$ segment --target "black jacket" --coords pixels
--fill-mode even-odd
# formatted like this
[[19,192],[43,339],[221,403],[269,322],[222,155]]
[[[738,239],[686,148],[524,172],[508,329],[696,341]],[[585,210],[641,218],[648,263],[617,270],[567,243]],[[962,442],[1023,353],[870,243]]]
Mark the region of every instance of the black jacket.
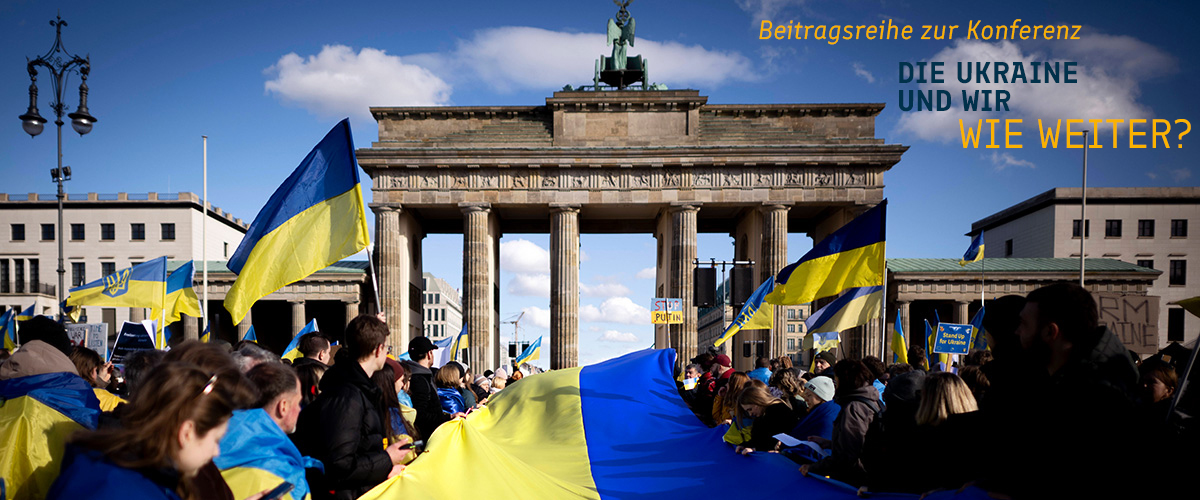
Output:
[[758,451],[773,451],[778,440],[773,437],[781,433],[787,433],[798,423],[792,409],[784,403],[776,403],[765,408],[763,414],[759,417],[754,419],[751,428],[751,439],[746,445]]
[[440,425],[449,420],[450,416],[443,411],[433,380],[433,373],[430,369],[411,361],[407,360],[402,362],[404,366],[411,374],[409,393],[414,407],[417,411],[416,421],[414,423],[419,433],[427,440]]
[[295,359],[292,363],[292,367],[298,370],[300,368],[305,365],[312,364],[320,365],[328,369],[329,367],[314,358],[300,357]]
[[386,479],[393,465],[383,445],[386,433],[376,403],[381,397],[381,392],[356,361],[340,355],[336,364],[327,371],[320,383],[321,392],[315,401],[302,410],[293,439],[302,454],[320,460],[324,465],[324,474],[320,475],[315,469],[309,469],[309,479],[314,499],[330,498],[343,499],[357,498]]

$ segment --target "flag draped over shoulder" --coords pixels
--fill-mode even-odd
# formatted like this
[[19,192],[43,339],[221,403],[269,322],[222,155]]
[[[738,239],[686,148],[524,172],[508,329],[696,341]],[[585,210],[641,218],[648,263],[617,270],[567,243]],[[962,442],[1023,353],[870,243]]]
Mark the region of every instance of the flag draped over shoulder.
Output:
[[981,260],[984,256],[984,232],[982,231],[972,239],[970,246],[964,254],[963,258],[959,262],[960,266],[965,266],[969,263]]
[[528,362],[540,359],[540,352],[542,337],[539,336],[537,340],[530,344],[516,359],[513,364],[514,367],[519,367]]
[[239,276],[225,297],[224,303],[235,324],[243,319],[255,301],[334,263],[366,248],[370,241],[349,121],[345,119],[337,124],[308,155],[276,191],[256,217],[238,248],[228,262],[228,268]]
[[286,347],[281,358],[285,359],[294,360],[303,356],[299,349],[298,343],[303,336],[307,334],[319,331],[316,319],[312,319],[300,332],[297,333]]
[[97,280],[69,290],[69,295],[66,302],[68,306],[94,306],[148,308],[155,310],[163,310],[167,286],[167,270],[166,257],[160,257],[122,270]]
[[0,478],[4,481],[9,499],[44,499],[60,470],[67,440],[75,431],[96,428],[101,410],[94,391],[89,384],[75,373],[58,372],[14,378],[0,381],[0,445]]
[[293,490],[282,498],[301,500],[308,497],[310,491],[305,474],[306,467],[324,470],[321,461],[303,456],[288,437],[263,409],[235,410],[229,422],[228,431],[220,442],[220,454],[212,460],[236,498],[245,498],[253,494],[273,488],[286,481],[294,486]]
[[877,318],[882,306],[883,286],[857,287],[846,290],[840,296],[811,315],[805,322],[807,332],[812,333],[838,332],[865,324],[873,318]]
[[891,349],[893,352],[893,363],[908,363],[907,351],[908,349],[908,343],[901,322],[901,315],[897,312],[891,340]]
[[772,276],[762,283],[748,299],[737,316],[725,330],[715,343],[713,347],[719,347],[724,343],[729,340],[737,333],[742,330],[772,328],[774,321],[774,307],[769,304],[763,307],[765,297],[774,288],[775,278]]
[[767,303],[785,305],[808,303],[816,299],[835,295],[848,288],[878,286],[883,284],[884,270],[886,210],[887,200],[883,200],[880,204],[856,218],[818,243],[798,261],[785,267],[776,274],[774,289],[764,298]]

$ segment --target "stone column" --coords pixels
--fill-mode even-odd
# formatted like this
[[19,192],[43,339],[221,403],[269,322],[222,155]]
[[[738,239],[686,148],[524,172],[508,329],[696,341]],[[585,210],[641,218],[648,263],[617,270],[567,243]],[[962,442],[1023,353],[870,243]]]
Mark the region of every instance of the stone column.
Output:
[[181,320],[183,321],[184,331],[184,340],[195,340],[199,338],[199,318],[186,315],[181,315]]
[[970,301],[962,300],[957,300],[955,303],[955,313],[953,322],[959,324],[965,324],[969,322],[969,310],[968,308]]
[[688,203],[681,203],[670,206],[672,230],[672,254],[669,285],[670,298],[681,298],[683,309],[683,323],[669,326],[671,346],[676,349],[676,372],[681,371],[691,358],[697,355],[698,317],[693,298],[693,271],[697,254],[697,213],[700,208],[698,204]]
[[[776,274],[788,264],[787,246],[788,224],[787,218],[789,206],[782,204],[765,204],[761,208],[763,215],[762,262],[759,267],[761,276],[756,285],[764,281],[771,276]],[[786,312],[785,307],[775,305],[774,318],[774,326],[769,332],[767,354],[768,358],[776,358],[786,354]]]
[[359,315],[359,301],[344,301],[345,311],[345,325],[348,326],[351,320],[352,320]]
[[475,366],[475,371],[482,372],[482,366],[490,365],[494,353],[491,346],[493,325],[491,312],[493,308],[492,271],[492,256],[493,242],[489,229],[490,203],[463,203],[460,207],[464,215],[464,250],[463,255],[464,319],[468,333],[471,364]]
[[579,320],[578,316],[579,302],[579,248],[578,205],[551,204],[550,252],[551,296],[551,333],[550,366],[552,370],[574,367],[578,365]]
[[244,339],[250,328],[252,324],[252,310],[247,310],[246,314],[242,321],[236,325],[237,327],[237,340],[239,341]]
[[372,209],[376,212],[376,247],[373,257],[376,261],[376,269],[378,281],[379,304],[383,310],[389,330],[388,338],[394,352],[403,352],[407,349],[409,328],[406,319],[408,291],[408,276],[407,247],[401,225],[401,207],[392,205],[373,205]]
[[137,307],[135,308],[130,308],[129,321],[134,322],[140,322],[146,319],[146,313],[144,308]]
[[302,330],[306,324],[305,309],[305,300],[296,300],[294,301],[289,301],[291,308],[291,320],[293,336]]

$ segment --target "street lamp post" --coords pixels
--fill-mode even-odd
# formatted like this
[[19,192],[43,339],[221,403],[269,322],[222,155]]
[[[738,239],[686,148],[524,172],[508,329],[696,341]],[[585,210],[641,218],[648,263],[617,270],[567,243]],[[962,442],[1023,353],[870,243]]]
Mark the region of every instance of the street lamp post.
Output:
[[67,115],[72,121],[72,128],[82,136],[90,132],[96,119],[89,114],[87,107],[88,86],[86,82],[90,71],[90,57],[83,58],[66,52],[61,39],[61,28],[68,24],[59,17],[49,22],[56,30],[56,41],[48,53],[31,60],[27,59],[27,70],[31,79],[29,109],[20,117],[24,131],[33,137],[41,133],[47,120],[40,116],[37,107],[37,66],[43,66],[50,75],[53,93],[53,99],[50,106],[55,115],[58,135],[57,148],[57,167],[51,170],[52,179],[57,183],[58,217],[58,282],[57,295],[59,306],[58,320],[63,321],[63,308],[65,277],[63,242],[63,207],[65,196],[63,182],[70,179],[71,169],[62,165],[62,120],[66,107],[64,103],[64,92],[66,81],[72,71],[78,74],[82,79],[79,89],[79,104],[76,111]]

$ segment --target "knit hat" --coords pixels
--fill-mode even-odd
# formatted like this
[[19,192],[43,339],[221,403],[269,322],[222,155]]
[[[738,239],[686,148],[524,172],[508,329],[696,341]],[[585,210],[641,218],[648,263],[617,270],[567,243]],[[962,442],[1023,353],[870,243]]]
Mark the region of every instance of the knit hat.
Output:
[[924,371],[915,370],[898,375],[891,380],[884,392],[883,397],[886,404],[891,405],[898,403],[907,402],[916,404],[920,397],[920,390],[923,386],[926,375]]
[[721,366],[726,367],[731,367],[732,363],[728,355],[724,354],[716,355],[715,362]]
[[817,354],[817,358],[824,360],[831,366],[836,363],[836,358],[831,351],[824,351]]
[[805,390],[812,393],[816,396],[827,402],[833,399],[835,391],[834,382],[828,376],[819,376],[805,384]]

